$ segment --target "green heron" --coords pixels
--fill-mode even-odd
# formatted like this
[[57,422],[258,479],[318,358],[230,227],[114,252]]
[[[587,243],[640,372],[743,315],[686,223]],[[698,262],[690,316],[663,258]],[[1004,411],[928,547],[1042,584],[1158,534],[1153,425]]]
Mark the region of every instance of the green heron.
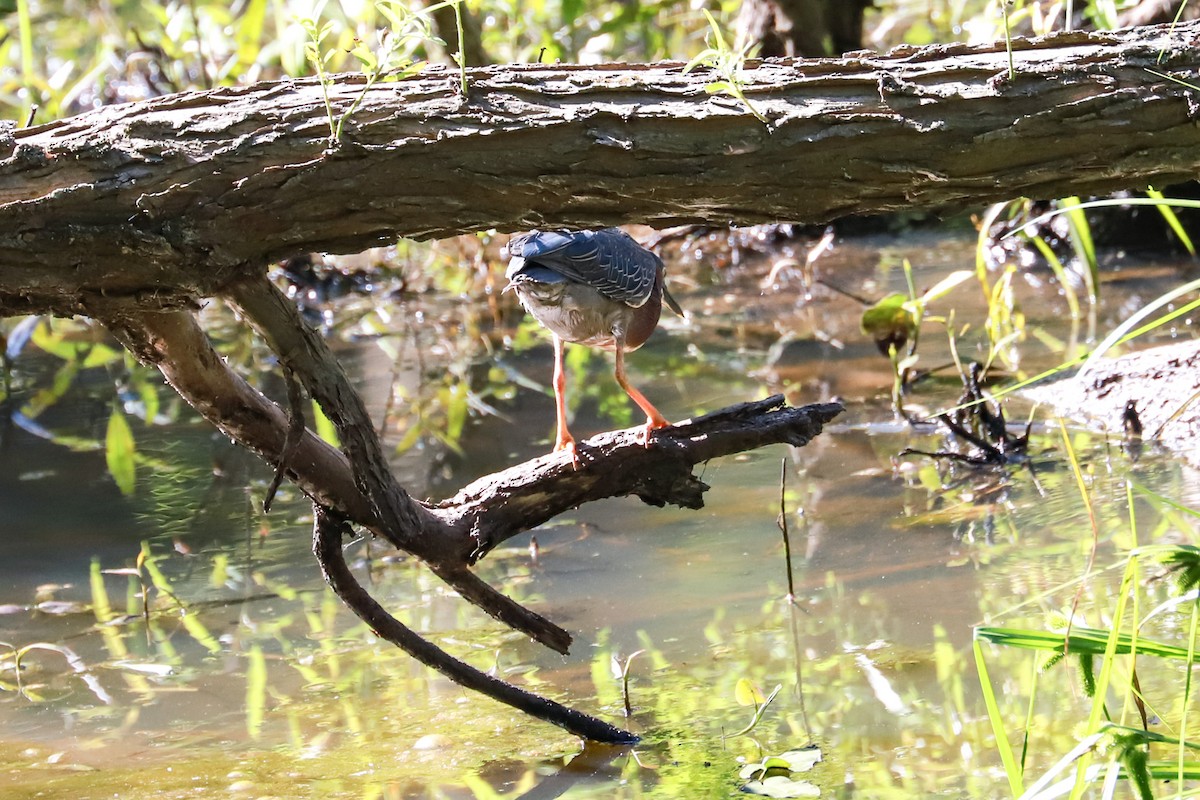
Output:
[[524,308],[552,333],[555,347],[554,386],[557,416],[556,451],[567,449],[578,464],[574,439],[567,428],[563,360],[564,342],[574,342],[615,351],[615,380],[648,417],[642,436],[648,443],[651,432],[670,423],[626,378],[623,355],[641,346],[657,326],[664,297],[671,310],[682,317],[682,310],[665,289],[663,261],[623,231],[612,228],[597,231],[534,231],[513,237],[507,245],[512,258],[505,275]]

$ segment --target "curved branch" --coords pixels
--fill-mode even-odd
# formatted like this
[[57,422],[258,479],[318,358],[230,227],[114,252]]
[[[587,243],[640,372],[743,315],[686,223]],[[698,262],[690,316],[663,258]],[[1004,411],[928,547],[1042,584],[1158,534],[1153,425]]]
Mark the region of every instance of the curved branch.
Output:
[[[346,456],[306,429],[291,453],[285,460],[290,422],[286,413],[232,371],[215,351],[191,312],[183,311],[155,312],[109,304],[95,315],[139,360],[158,367],[170,385],[196,410],[230,438],[259,455],[271,465],[283,464],[287,475],[316,503],[333,509],[396,545],[401,537],[383,523],[363,493],[358,488]],[[431,568],[463,597],[498,620],[558,652],[566,653],[572,638],[566,630],[502,594],[465,569],[463,557],[429,561]],[[421,558],[427,552],[467,552],[467,545],[449,546],[458,538],[440,521],[421,536],[403,537],[418,540],[422,546],[409,551]]]
[[456,538],[441,518],[416,501],[394,480],[366,407],[324,339],[304,321],[295,305],[264,276],[232,282],[225,290],[225,297],[244,315],[282,361],[283,365],[297,376],[335,426],[351,468],[355,483],[368,499],[380,523],[376,530],[394,545],[426,561],[438,575],[464,597],[494,617],[562,654],[566,652],[572,639],[567,631],[512,600],[466,570],[459,550],[451,545]]
[[235,373],[215,350],[190,310],[160,311],[140,309],[126,304],[109,304],[93,310],[93,317],[113,334],[118,341],[144,363],[158,368],[169,385],[198,413],[233,440],[255,453],[270,465],[283,465],[287,475],[313,501],[335,509],[374,531],[379,527],[378,517],[355,486],[346,457],[305,428],[291,454],[284,460],[290,423],[286,413]]
[[593,741],[614,744],[632,744],[638,742],[638,736],[600,720],[509,684],[456,659],[404,626],[375,601],[356,580],[347,565],[342,552],[341,539],[349,530],[347,523],[314,503],[314,552],[326,580],[335,593],[380,636],[461,686],[477,691],[530,715],[563,728],[571,733]]

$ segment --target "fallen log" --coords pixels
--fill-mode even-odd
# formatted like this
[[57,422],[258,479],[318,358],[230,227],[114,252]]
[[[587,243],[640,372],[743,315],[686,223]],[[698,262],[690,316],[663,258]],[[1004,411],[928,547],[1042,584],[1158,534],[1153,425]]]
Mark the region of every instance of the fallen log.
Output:
[[[704,68],[685,73],[681,63],[583,65],[501,65],[468,70],[468,93],[460,94],[457,72],[432,66],[411,79],[370,87],[339,141],[331,144],[321,85],[314,78],[183,93],[94,111],[29,129],[0,128],[0,314],[39,312],[82,313],[99,297],[127,296],[145,308],[175,308],[214,294],[232,281],[260,274],[267,262],[307,251],[354,252],[401,237],[430,238],[488,229],[512,231],[550,225],[595,227],[636,221],[654,226],[688,223],[819,222],[841,216],[900,209],[974,206],[1018,196],[1059,197],[1191,180],[1200,170],[1200,132],[1193,84],[1200,66],[1200,22],[1108,32],[1069,32],[1012,42],[1012,72],[1004,44],[903,47],[884,54],[858,52],[836,59],[748,61],[740,74],[744,92],[766,125],[738,100],[705,91],[715,77]],[[364,89],[362,76],[339,76],[330,89],[334,115],[343,115]]]

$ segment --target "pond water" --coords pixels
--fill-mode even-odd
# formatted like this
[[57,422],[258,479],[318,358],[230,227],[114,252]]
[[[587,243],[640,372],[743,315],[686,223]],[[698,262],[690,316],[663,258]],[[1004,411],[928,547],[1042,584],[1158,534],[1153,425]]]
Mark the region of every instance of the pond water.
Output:
[[[848,411],[806,448],[773,447],[709,463],[701,476],[711,487],[704,510],[654,509],[628,498],[589,505],[509,542],[479,565],[480,575],[567,628],[577,637],[567,658],[537,647],[460,601],[417,563],[361,541],[348,551],[365,583],[402,621],[483,669],[636,731],[645,738],[634,748],[586,747],[559,730],[461,690],[380,641],[325,589],[310,552],[309,511],[286,486],[270,515],[258,508],[271,472],[229,445],[162,392],[158,425],[132,419],[138,461],[136,493],[123,497],[108,474],[103,447],[122,361],[64,375],[64,361],[29,344],[17,359],[0,456],[5,556],[0,562],[0,641],[22,651],[20,681],[11,656],[0,662],[0,788],[2,797],[695,798],[738,796],[741,767],[787,751],[817,747],[823,760],[803,777],[824,797],[1001,797],[1010,792],[981,687],[971,640],[976,624],[1053,629],[1073,607],[1078,626],[1109,627],[1130,546],[1158,542],[1197,543],[1196,519],[1166,501],[1200,509],[1200,475],[1150,447],[1134,462],[1114,436],[1059,426],[1035,409],[1031,463],[1002,469],[970,469],[897,454],[907,446],[933,451],[948,445],[935,430],[897,422],[889,400],[890,364],[859,330],[860,302],[820,284],[806,290],[796,269],[770,270],[786,252],[710,251],[705,242],[686,242],[671,269],[689,320],[670,319],[629,362],[632,380],[673,420],[782,391],[795,404],[841,398]],[[546,451],[553,433],[549,345],[504,297],[477,293],[471,307],[445,296],[404,294],[338,307],[337,346],[395,445],[417,424],[425,435],[395,458],[396,474],[418,496],[444,496],[477,476]],[[1043,670],[1032,650],[981,647],[1005,727],[1018,748],[1028,719],[1027,785],[1073,747],[1092,707],[1077,669],[1068,662]],[[919,289],[974,264],[974,239],[946,234],[840,243],[817,263],[819,275],[852,294],[874,298],[905,288],[904,258]],[[1013,282],[1025,333],[1016,368],[1029,375],[1065,360],[1068,343],[1085,336],[1049,275],[1031,269]],[[604,357],[574,347],[569,378],[577,437],[637,422]],[[1178,281],[1182,268],[1125,257],[1107,271],[1095,326],[1102,332]],[[1137,674],[1158,731],[1178,733],[1184,672],[1175,662],[1142,657]],[[986,303],[974,279],[932,305],[931,316],[953,309],[962,352],[981,360]],[[913,417],[953,405],[961,389],[952,369],[914,385],[905,406]],[[270,364],[233,334],[233,322],[214,309],[208,322],[227,337],[230,358],[261,377]],[[1143,635],[1186,646],[1189,605],[1157,614]],[[922,331],[919,368],[950,362],[945,326],[931,319]],[[1177,592],[1149,563],[1137,584],[1141,616]],[[796,600],[790,604],[779,515],[782,470]],[[780,689],[755,725],[749,687],[766,695]],[[29,405],[69,383],[35,420]],[[620,675],[627,668],[632,717],[624,717]],[[1133,725],[1134,711],[1115,701],[1110,716]],[[1030,411],[1014,400],[1007,413],[1023,423]],[[1063,442],[1070,442],[1081,468],[1077,479]],[[152,612],[143,617],[142,584]]]

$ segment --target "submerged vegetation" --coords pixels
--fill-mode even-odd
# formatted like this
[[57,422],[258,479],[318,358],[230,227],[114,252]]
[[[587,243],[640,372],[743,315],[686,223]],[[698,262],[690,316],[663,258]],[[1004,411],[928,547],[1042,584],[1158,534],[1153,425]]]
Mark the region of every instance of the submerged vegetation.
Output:
[[[1013,389],[1141,336],[1157,341],[1192,331],[1198,285],[1173,268],[1125,296],[1110,285],[1104,246],[1087,213],[1103,204],[1155,206],[1175,244],[1196,255],[1183,212],[1198,205],[1150,189],[1144,199],[1019,201],[979,210],[974,247],[952,247],[950,261],[903,239],[848,263],[814,231],[766,242],[771,232],[675,232],[659,241],[691,313],[640,359],[684,418],[754,394],[852,395],[857,419],[837,434],[837,466],[820,463],[822,442],[792,456],[796,478],[786,495],[806,544],[795,605],[778,584],[773,470],[739,463],[744,497],[659,549],[633,550],[624,533],[651,524],[630,511],[581,512],[485,563],[511,596],[556,591],[555,605],[574,606],[590,645],[566,664],[472,617],[412,565],[358,544],[353,552],[402,620],[482,667],[550,693],[569,693],[616,718],[627,708],[647,744],[626,754],[577,756],[604,797],[714,797],[786,776],[790,792],[935,794],[1050,797],[1127,785],[1136,797],[1193,793],[1200,776],[1192,679],[1198,618],[1195,489],[1186,470],[1152,452],[1138,461],[1113,437],[1078,430],[1011,402]],[[489,797],[519,795],[562,768],[573,743],[530,730],[504,708],[466,699],[347,618],[304,564],[307,509],[285,488],[275,515],[257,510],[267,471],[214,443],[162,381],[83,320],[2,320],[4,442],[39,442],[97,458],[146,543],[113,548],[78,571],[4,598],[0,690],[16,746],[0,743],[0,756],[20,775],[57,766],[65,749],[56,719],[68,719],[86,743],[53,778],[13,778],[13,784],[134,797],[193,788],[391,798],[419,785]],[[338,72],[357,71],[363,87],[417,73],[427,61],[455,61],[465,96],[472,49],[497,62],[683,59],[715,71],[710,91],[729,95],[764,122],[737,77],[750,43],[732,45],[738,3],[291,2],[39,3],[0,3],[0,114],[20,124],[47,122],[101,104],[285,76],[314,75],[327,90]],[[550,435],[548,388],[531,379],[545,342],[504,293],[498,238],[484,234],[430,245],[405,242],[355,257],[281,266],[275,277],[354,362],[406,486],[437,497]],[[868,47],[1047,33],[1072,23],[1113,26],[1122,3],[877,2],[866,18]],[[606,365],[592,350],[569,350],[572,410],[604,426],[631,424],[633,411],[613,384],[588,378]],[[272,396],[271,357],[227,316],[207,311],[225,357]],[[144,724],[169,756],[147,756],[150,771],[93,773],[85,749],[115,749]],[[340,115],[328,104],[331,147],[340,141],[358,102]],[[26,486],[51,479],[5,451]],[[932,571],[956,597],[920,597]],[[618,609],[614,622],[588,612],[600,596]],[[248,745],[248,751],[192,746],[214,737]],[[498,425],[523,432],[498,448]],[[578,562],[585,541],[601,567]],[[187,716],[202,696],[206,725]],[[846,366],[814,368],[814,353]],[[855,361],[857,342],[880,350]],[[155,709],[188,722],[152,721]],[[630,608],[630,597],[662,608]]]

